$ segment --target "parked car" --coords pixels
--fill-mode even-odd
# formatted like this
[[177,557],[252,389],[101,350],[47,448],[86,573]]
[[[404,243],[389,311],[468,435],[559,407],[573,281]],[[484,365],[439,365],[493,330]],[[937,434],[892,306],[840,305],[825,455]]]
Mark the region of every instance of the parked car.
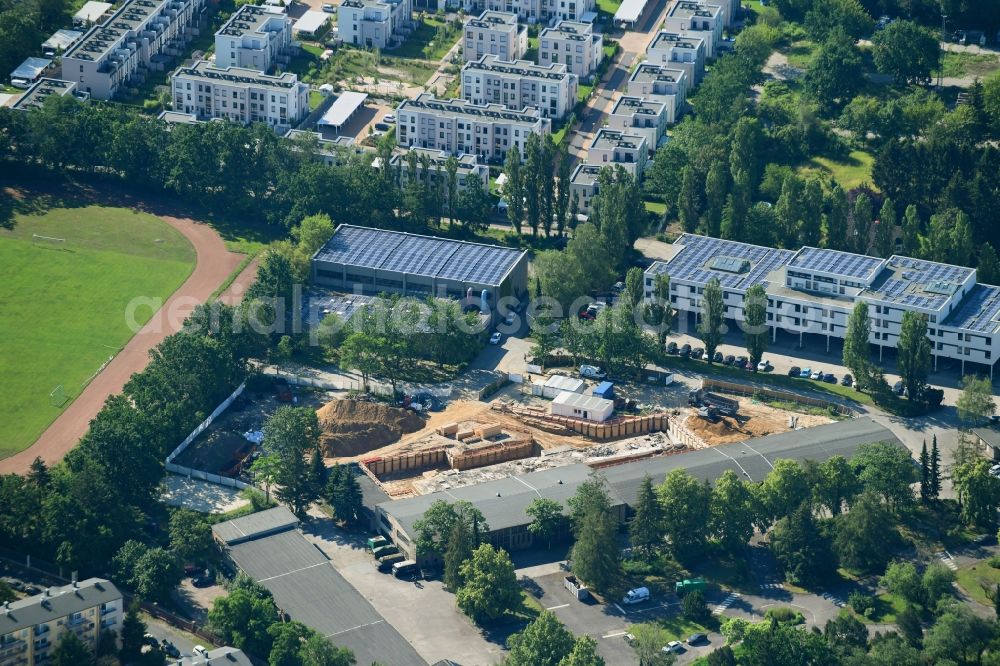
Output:
[[810,377],[812,373],[811,368],[807,367],[803,368],[799,374],[800,379],[801,378],[810,378]]
[[323,11],[327,13],[336,13],[336,9],[334,5],[332,4],[327,3],[322,5],[322,11]]
[[684,344],[679,351],[679,355],[683,358],[688,358],[691,354],[692,349],[690,344]]
[[758,363],[757,368],[758,371],[764,372],[771,371],[772,367],[769,361],[763,360]]
[[622,281],[617,281],[612,287],[613,292],[620,294],[625,288],[625,283]]
[[386,132],[390,130],[390,125],[386,123],[382,122],[377,122],[374,126],[375,131],[380,132]]
[[730,354],[731,355],[726,355],[722,361],[723,365],[729,366],[734,364],[735,360],[735,356]]
[[722,363],[724,359],[723,355],[722,353],[717,351],[714,355],[713,358],[713,362],[718,363]]
[[404,555],[400,553],[394,553],[396,554],[389,555],[380,560],[376,560],[376,569],[381,573],[391,573],[393,565],[406,559]]
[[684,649],[682,645],[679,641],[673,640],[675,641],[670,641],[667,645],[662,648],[662,652],[675,654],[678,653],[683,652]]
[[689,645],[696,645],[707,641],[708,639],[707,635],[703,633],[695,633],[688,637],[686,641]]
[[192,585],[197,588],[205,588],[214,585],[216,581],[214,575],[213,577],[207,569],[203,574],[197,576],[192,579]]
[[692,350],[691,357],[695,359],[701,359],[704,355],[704,349],[699,347]]
[[853,382],[853,378],[851,374],[845,374],[841,380],[841,385],[848,387],[852,386]]
[[181,654],[180,650],[171,642],[165,639],[164,638],[160,645],[160,649],[169,657],[177,659],[180,658]]
[[394,115],[392,114],[388,114],[383,117],[382,122],[389,124],[395,123],[396,119]]
[[157,647],[159,642],[157,638],[148,632],[143,635],[143,644],[148,645],[152,647]]
[[799,377],[802,369],[798,366],[792,366],[787,373],[789,377]]
[[672,355],[676,355],[679,349],[676,342],[671,341],[671,342],[667,344],[666,349],[666,353]]
[[989,474],[995,477],[1000,478],[1000,464],[993,464],[989,470]]
[[898,396],[904,395],[905,386],[901,380],[894,383],[892,388],[892,392]]
[[380,559],[386,556],[395,554],[399,552],[399,549],[393,544],[388,544],[375,548],[373,551],[373,555],[376,559]]
[[738,356],[735,360],[735,367],[742,369],[744,369],[749,359],[745,356]]
[[489,340],[490,344],[495,345],[499,345],[502,340],[502,334],[498,331],[491,335]]
[[811,372],[810,379],[815,380],[821,380],[823,376],[823,372],[821,370],[817,370],[812,373]]
[[622,599],[622,604],[630,605],[640,603],[649,600],[651,597],[650,592],[648,587],[640,587],[629,590]]
[[829,383],[836,384],[837,380],[836,376],[832,373],[826,373],[822,378],[824,382]]
[[601,368],[591,365],[581,365],[579,369],[579,373],[581,377],[593,379],[603,379],[607,376],[605,372],[603,372]]

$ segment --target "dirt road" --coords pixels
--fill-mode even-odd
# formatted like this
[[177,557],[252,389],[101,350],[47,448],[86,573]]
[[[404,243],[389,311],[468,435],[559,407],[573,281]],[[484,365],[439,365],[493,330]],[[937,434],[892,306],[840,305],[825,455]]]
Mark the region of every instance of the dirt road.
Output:
[[[108,397],[121,391],[132,374],[145,368],[149,361],[149,351],[169,335],[180,329],[184,319],[198,303],[203,303],[240,263],[242,256],[227,250],[222,239],[212,227],[187,218],[158,214],[161,218],[185,236],[196,249],[196,265],[190,276],[164,304],[148,323],[133,337],[105,368],[42,434],[33,445],[17,454],[0,461],[0,473],[23,473],[37,456],[51,464],[59,461],[87,431],[90,421],[98,412]],[[223,296],[228,301],[245,291],[256,270],[255,261],[239,277]]]

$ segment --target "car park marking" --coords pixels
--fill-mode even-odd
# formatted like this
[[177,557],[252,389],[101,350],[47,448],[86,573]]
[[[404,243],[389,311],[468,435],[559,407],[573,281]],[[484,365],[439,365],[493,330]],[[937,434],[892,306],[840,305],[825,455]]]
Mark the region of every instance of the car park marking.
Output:
[[566,604],[557,605],[546,608],[546,610],[550,610],[548,611],[564,608],[569,606],[570,604],[568,603],[564,603]]
[[291,575],[299,572],[318,567],[331,565],[329,561],[322,562],[305,567],[266,578],[260,579],[256,582],[262,583],[285,576]]
[[773,470],[774,468],[773,464],[761,453],[752,447],[745,441],[743,445],[748,449],[759,456],[767,463],[769,467]]
[[753,480],[752,478],[742,465],[736,459],[715,447],[711,447],[711,450],[718,452],[721,455],[729,459],[736,464],[746,477],[752,482]]
[[384,618],[379,620],[363,624],[347,629],[324,636],[327,639],[363,628],[379,624],[385,623]]
[[604,639],[613,638],[624,636],[627,632],[623,630],[622,631],[614,632],[610,633],[601,637]]
[[615,608],[617,608],[617,610],[623,614],[627,614],[627,613],[618,603],[614,603]]

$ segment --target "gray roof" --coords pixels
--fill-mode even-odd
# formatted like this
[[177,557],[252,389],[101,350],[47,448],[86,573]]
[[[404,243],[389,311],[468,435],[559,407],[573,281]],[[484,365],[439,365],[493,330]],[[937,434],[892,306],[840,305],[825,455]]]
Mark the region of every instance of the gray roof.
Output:
[[945,325],[982,333],[997,333],[1000,329],[1000,287],[983,284],[976,284],[960,304],[955,308],[944,322]]
[[44,592],[25,599],[12,602],[0,611],[0,636],[39,624],[53,621],[103,604],[121,600],[122,596],[119,590],[109,581],[97,578],[91,578],[78,583],[76,588],[72,585],[50,588],[47,597]]
[[1000,429],[989,427],[983,428],[975,428],[971,431],[984,442],[990,446],[997,448],[1000,448]]
[[953,294],[960,289],[963,284],[974,276],[976,269],[894,255],[887,262],[887,269],[864,295],[872,300],[932,310],[940,310],[949,302]]
[[249,658],[242,650],[233,647],[225,646],[208,651],[207,657],[195,656],[184,657],[178,661],[169,663],[174,663],[180,666],[220,666],[232,664],[239,666],[252,666],[253,662]]
[[[712,277],[717,278],[723,288],[745,291],[756,284],[768,285],[767,276],[789,262],[795,253],[789,250],[777,249],[738,242],[684,233],[673,244],[682,247],[668,262],[655,262],[646,272],[653,275],[665,272],[673,279],[703,284],[708,283]],[[749,261],[749,269],[745,272],[739,271],[719,270],[716,260],[722,258]]]
[[[730,468],[747,481],[759,482],[767,475],[776,459],[812,460],[823,461],[835,455],[852,456],[860,444],[884,441],[903,446],[892,432],[868,418],[859,418],[750,440],[746,442],[712,447],[679,454],[664,455],[609,467],[600,471],[610,484],[614,503],[633,505],[640,484],[647,474],[659,483],[670,470],[683,468],[697,478],[713,481]],[[479,508],[492,531],[528,524],[530,520],[524,511],[536,496],[555,499],[563,503],[574,494],[579,484],[588,478],[592,470],[588,465],[579,463],[473,485],[380,504],[379,508],[396,519],[408,534],[414,534],[413,525],[433,502],[467,500]]]
[[525,252],[507,247],[480,244],[342,224],[327,243],[316,254],[313,260],[374,269],[378,269],[485,285],[499,285],[512,268],[525,256]]
[[299,521],[292,512],[282,505],[277,507],[238,518],[214,525],[212,529],[215,538],[227,545],[232,545],[291,529],[297,525]]
[[371,605],[358,591],[345,580],[323,553],[297,530],[291,530],[231,546],[230,555],[240,569],[270,590],[278,607],[293,619],[302,622],[327,638],[333,643],[353,650],[359,664],[378,662],[393,665],[417,665],[426,663],[413,648]]
[[18,78],[25,79],[32,81],[38,77],[52,62],[52,59],[33,57],[28,57],[10,75],[11,79]]
[[808,270],[824,272],[830,274],[845,277],[862,279],[866,282],[870,282],[877,274],[885,263],[884,259],[853,253],[824,248],[806,247],[801,248],[787,264],[791,267],[800,267]]
[[368,93],[349,91],[345,91],[340,95],[323,115],[316,125],[327,126],[340,127],[347,122],[368,97]]

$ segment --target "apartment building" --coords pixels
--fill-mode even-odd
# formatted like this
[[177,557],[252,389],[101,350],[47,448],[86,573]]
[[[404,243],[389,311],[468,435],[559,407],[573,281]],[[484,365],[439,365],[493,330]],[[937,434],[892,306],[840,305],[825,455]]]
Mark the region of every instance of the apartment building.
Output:
[[501,104],[512,110],[519,110],[528,107],[537,107],[545,118],[561,118],[572,110],[577,100],[578,77],[568,71],[565,64],[542,66],[526,60],[504,61],[492,55],[484,55],[480,60],[466,63],[461,72],[461,97],[465,100],[476,104],[495,103]]
[[630,76],[625,90],[628,96],[639,97],[663,103],[665,108],[665,121],[667,125],[671,125],[679,121],[685,107],[689,79],[685,71],[678,69],[671,69],[667,66],[646,62],[639,64]]
[[348,136],[339,136],[329,139],[323,138],[322,133],[304,130],[289,130],[283,137],[292,140],[305,151],[311,151],[320,162],[327,166],[340,166],[344,165],[357,156],[367,154],[374,154],[374,149],[366,147],[356,143],[354,137]]
[[269,72],[278,64],[287,64],[290,60],[293,20],[286,15],[282,7],[243,5],[237,9],[226,23],[215,34],[215,64],[217,68],[239,67]]
[[651,63],[682,70],[687,74],[689,85],[693,88],[699,84],[705,71],[706,51],[705,42],[703,38],[679,34],[667,31],[660,31],[647,48],[647,61]]
[[[432,187],[440,183],[441,191],[447,194],[448,184],[447,163],[452,154],[448,152],[416,147],[405,152],[393,154],[390,160],[390,166],[401,184],[409,182],[410,176],[410,159],[416,159],[416,177],[427,182]],[[471,179],[475,178],[479,180],[485,191],[489,186],[489,167],[479,163],[475,155],[464,154],[457,156],[456,184],[458,193],[464,191]],[[427,168],[425,179],[424,174],[425,164]],[[415,158],[410,158],[411,153]]]
[[527,139],[531,134],[551,134],[551,120],[543,116],[537,108],[527,107],[519,111],[511,111],[499,103],[475,104],[460,99],[442,100],[424,92],[415,99],[402,101],[396,112],[396,130],[397,144],[401,147],[413,147],[428,148],[457,155],[465,153],[477,155],[480,159],[496,162],[503,159],[508,149],[516,146],[522,156],[525,151]]
[[627,172],[636,178],[640,178],[647,165],[650,148],[644,136],[637,133],[614,130],[607,127],[599,129],[590,146],[587,158],[588,163],[599,166],[612,166],[616,164],[623,166]]
[[767,324],[773,340],[781,333],[797,336],[801,346],[810,340],[830,347],[831,339],[844,339],[849,316],[859,299],[868,302],[871,321],[871,343],[878,346],[880,358],[885,349],[894,349],[898,341],[903,313],[909,311],[926,315],[935,369],[939,358],[961,361],[963,375],[967,361],[989,367],[991,375],[1000,339],[1000,287],[978,284],[973,269],[895,255],[887,259],[806,246],[797,251],[781,250],[683,233],[674,243],[675,254],[667,261],[655,262],[645,273],[646,297],[650,299],[654,275],[665,272],[671,276],[670,298],[674,308],[683,313],[699,313],[704,287],[713,276],[718,279],[723,289],[727,318],[741,323],[746,292],[754,284],[764,285],[767,296]]
[[345,0],[338,6],[338,26],[340,38],[346,43],[369,48],[378,48],[382,49],[395,45],[402,40],[402,30],[407,27],[411,20],[412,9],[411,0]]
[[741,6],[740,0],[711,0],[712,3],[720,6],[722,10],[722,15],[725,27],[730,27],[740,10]]
[[598,178],[603,166],[586,162],[582,162],[575,167],[571,177],[570,190],[570,197],[576,197],[578,214],[589,215],[591,201],[598,193]]
[[592,23],[561,20],[553,27],[543,29],[539,36],[539,65],[566,64],[571,72],[584,80],[588,80],[600,64],[603,57],[603,36],[599,33],[594,33]]
[[463,57],[466,62],[477,61],[484,55],[494,55],[503,60],[517,60],[523,57],[528,47],[527,26],[519,25],[517,14],[486,10],[476,17],[469,17],[464,24]]
[[560,20],[581,21],[586,13],[595,11],[596,0],[485,0],[485,6],[487,10],[514,13],[522,20],[531,24],[540,23],[547,24],[553,20]]
[[173,109],[178,112],[195,115],[200,121],[219,117],[243,124],[263,122],[283,132],[304,118],[309,112],[308,98],[309,86],[298,81],[296,74],[286,72],[280,75],[270,75],[251,69],[231,67],[219,68],[206,61],[200,61],[189,67],[180,67],[172,76]]
[[205,0],[125,0],[121,7],[100,23],[90,28],[81,39],[62,56],[62,78],[77,83],[80,91],[88,93],[94,98],[104,100],[111,99],[124,87],[142,82],[150,70],[163,71],[170,60],[183,54],[183,47],[198,31],[197,27]]
[[0,665],[32,666],[49,663],[54,650],[68,633],[73,633],[95,654],[102,631],[108,630],[120,632],[123,615],[122,595],[112,583],[104,579],[93,578],[60,587],[48,588],[41,593],[28,598],[4,603],[0,609]]
[[25,91],[12,107],[13,109],[26,110],[42,106],[47,98],[51,96],[64,96],[71,95],[81,102],[88,102],[90,97],[88,93],[79,91],[75,82],[49,78],[42,78]]
[[692,0],[681,0],[674,3],[668,11],[664,25],[665,29],[670,32],[704,39],[706,58],[711,59],[716,57],[723,38],[724,17],[720,6],[713,4],[708,4]]
[[643,136],[650,153],[654,152],[664,138],[666,130],[666,111],[664,103],[656,100],[633,96],[622,95],[614,104],[608,117],[607,128],[624,133]]

